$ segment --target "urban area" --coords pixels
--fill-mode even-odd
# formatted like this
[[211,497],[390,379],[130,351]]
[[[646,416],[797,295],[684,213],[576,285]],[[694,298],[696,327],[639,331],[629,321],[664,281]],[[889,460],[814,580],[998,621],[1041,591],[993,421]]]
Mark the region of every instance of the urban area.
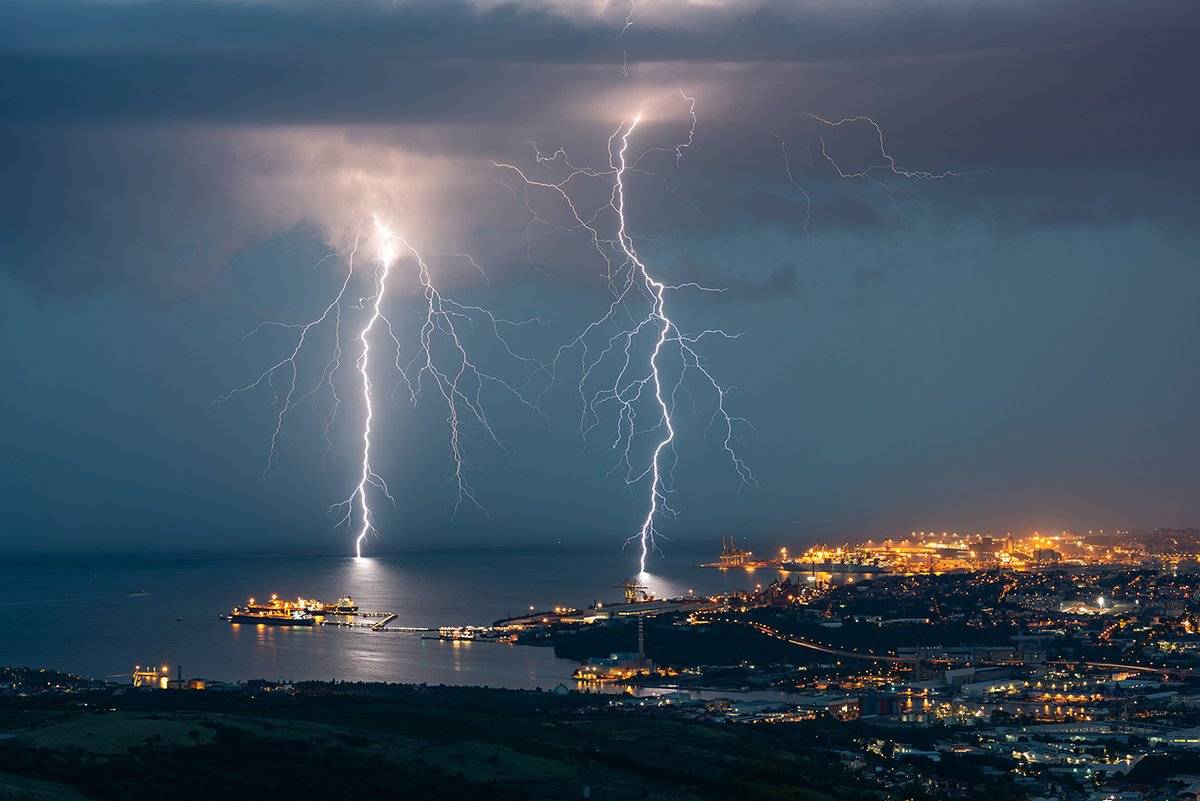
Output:
[[[540,692],[375,684],[258,681],[230,684],[189,677],[170,665],[136,666],[128,683],[110,683],[30,667],[0,672],[0,796],[7,785],[14,798],[116,798],[96,776],[137,765],[132,797],[153,797],[162,771],[204,771],[188,753],[242,754],[228,770],[258,771],[245,744],[272,741],[271,757],[329,764],[329,782],[352,767],[366,784],[398,771],[432,794],[451,781],[462,798],[742,798],[1013,799],[1075,801],[1196,801],[1200,796],[1200,605],[1196,597],[1200,530],[994,535],[916,532],[908,539],[756,555],[728,539],[710,569],[748,572],[753,589],[724,595],[655,598],[634,577],[616,601],[550,608],[480,626],[443,627],[422,636],[547,648],[579,665],[572,676]],[[394,613],[361,611],[355,601],[272,600],[236,608],[227,616],[231,625],[360,625],[382,634],[393,630]],[[322,780],[296,788],[296,798],[315,797]]]

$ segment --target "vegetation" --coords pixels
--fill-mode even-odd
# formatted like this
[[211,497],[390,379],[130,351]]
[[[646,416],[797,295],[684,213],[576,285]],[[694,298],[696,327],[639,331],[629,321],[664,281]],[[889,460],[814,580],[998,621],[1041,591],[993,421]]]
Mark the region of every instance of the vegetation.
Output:
[[833,798],[876,798],[826,750],[780,726],[721,725],[615,708],[602,696],[396,685],[308,684],[295,688],[251,691],[85,691],[0,698],[0,796],[43,801],[122,801],[135,797],[162,801],[308,801],[400,799],[721,799],[817,801]]

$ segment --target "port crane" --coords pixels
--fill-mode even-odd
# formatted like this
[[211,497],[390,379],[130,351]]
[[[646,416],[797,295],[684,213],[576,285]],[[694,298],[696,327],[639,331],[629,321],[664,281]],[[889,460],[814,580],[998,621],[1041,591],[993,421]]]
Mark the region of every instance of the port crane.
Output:
[[635,577],[631,577],[616,589],[623,589],[625,603],[632,604],[651,599],[648,593],[649,588],[639,583]]

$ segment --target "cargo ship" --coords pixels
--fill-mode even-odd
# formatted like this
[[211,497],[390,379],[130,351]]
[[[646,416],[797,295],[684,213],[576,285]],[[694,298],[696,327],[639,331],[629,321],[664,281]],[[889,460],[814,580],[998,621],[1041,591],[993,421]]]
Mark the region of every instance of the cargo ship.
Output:
[[250,598],[244,609],[249,612],[279,614],[295,611],[302,611],[314,616],[343,615],[353,615],[359,613],[359,607],[350,596],[343,597],[332,603],[326,603],[316,599],[309,599],[298,597],[294,601],[281,599],[272,594],[268,602],[262,603]]
[[295,610],[288,612],[264,611],[254,611],[244,607],[232,610],[228,617],[230,623],[244,623],[283,626],[314,626],[317,621],[315,617],[308,613],[300,610]]
[[359,611],[359,607],[350,596],[344,596],[333,603],[323,605],[323,611],[327,614],[354,615]]

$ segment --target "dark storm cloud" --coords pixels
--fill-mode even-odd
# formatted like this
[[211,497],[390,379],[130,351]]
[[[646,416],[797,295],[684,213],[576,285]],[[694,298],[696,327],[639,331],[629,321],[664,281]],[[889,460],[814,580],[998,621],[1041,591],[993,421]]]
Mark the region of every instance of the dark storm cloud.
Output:
[[642,0],[635,24],[624,31],[625,9],[613,3],[606,12],[593,13],[584,2],[504,2],[347,0],[336,5],[298,0],[240,3],[217,0],[148,0],[144,2],[82,2],[78,0],[11,0],[0,14],[5,25],[0,44],[17,51],[168,53],[206,47],[220,53],[247,47],[262,53],[347,43],[388,52],[393,62],[472,58],[488,61],[610,62],[615,32],[621,44],[645,60],[738,61],[777,59],[792,61],[835,61],[1019,47],[1038,47],[1141,36],[1153,30],[1181,30],[1195,23],[1193,4],[1177,0],[1142,5],[1132,20],[1129,3],[1118,0],[1052,0],[1048,2],[796,2],[792,0],[748,0],[716,6]]
[[[642,2],[634,26],[622,32],[624,9],[595,14],[579,3],[351,2],[334,5],[296,0],[248,4],[208,0],[116,3],[40,0],[5,4],[0,13],[0,101],[5,108],[0,165],[9,180],[0,203],[0,258],[2,266],[42,293],[69,293],[107,285],[206,287],[239,248],[297,224],[316,222],[312,209],[265,213],[244,193],[244,175],[259,169],[262,153],[247,155],[235,132],[301,126],[390,127],[390,145],[412,153],[460,159],[471,177],[481,179],[486,158],[528,158],[519,146],[530,137],[597,149],[610,125],[645,89],[687,85],[700,94],[701,137],[679,179],[692,204],[648,194],[644,208],[653,229],[718,234],[749,224],[864,231],[894,224],[888,198],[834,185],[813,144],[824,131],[806,113],[835,117],[869,112],[882,122],[903,167],[977,169],[1162,165],[1168,170],[1197,160],[1197,87],[1184,77],[1200,71],[1195,41],[1200,12],[1192,3],[1162,2],[1143,7],[1131,23],[1128,3],[1070,1],[1035,3],[748,2],[723,8]],[[1002,226],[1118,224],[1134,215],[1168,218],[1173,212],[1117,193],[1096,197],[1023,198]],[[782,181],[776,132],[785,136],[813,207]],[[276,194],[298,191],[310,174],[272,165]],[[678,123],[663,119],[644,126],[648,136],[677,137]],[[862,142],[846,154],[851,164],[866,164],[878,155]],[[972,203],[1003,184],[976,182]],[[631,80],[620,75],[623,53],[631,59]],[[492,213],[491,199],[463,210]],[[585,111],[593,97],[612,110]]]
[[[666,524],[688,537],[803,531],[832,538],[919,528],[1074,524],[1194,524],[1197,368],[1185,345],[1196,341],[1195,188],[1200,165],[1200,4],[1170,0],[748,0],[718,4],[642,0],[629,30],[624,2],[474,0],[159,0],[11,0],[0,5],[0,331],[11,392],[0,393],[0,438],[11,453],[4,500],[29,542],[79,546],[102,519],[120,544],[251,541],[330,543],[322,516],[353,457],[340,436],[322,473],[321,408],[288,430],[296,438],[280,476],[260,481],[263,440],[276,417],[268,393],[213,410],[209,399],[257,374],[280,341],[240,338],[260,320],[304,320],[337,283],[338,262],[321,260],[380,207],[435,251],[476,253],[494,280],[485,287],[461,259],[436,259],[438,277],[517,318],[552,318],[517,334],[522,352],[545,354],[606,303],[604,266],[578,234],[531,223],[491,160],[513,160],[549,177],[525,143],[568,147],[579,162],[604,164],[605,141],[619,119],[645,108],[633,149],[672,145],[688,135],[680,87],[697,97],[697,138],[679,164],[670,148],[650,159],[677,195],[652,176],[630,176],[629,201],[638,247],[666,278],[727,288],[724,294],[679,292],[672,308],[693,331],[720,324],[743,338],[710,343],[714,370],[739,388],[730,399],[759,429],[746,448],[763,488],[736,494],[723,457],[692,459],[706,421],[680,416],[679,519]],[[516,453],[510,463],[475,449],[492,520],[471,537],[622,539],[642,499],[602,479],[613,463],[603,444],[580,454],[574,396],[546,396],[556,430],[520,426],[527,409],[497,412]],[[404,493],[390,530],[448,538],[443,412],[428,405],[380,413],[397,446],[379,450]],[[850,172],[881,160],[865,125],[832,132],[808,114],[834,119],[868,113],[880,123],[901,169],[969,172],[944,181],[841,180],[820,154],[820,136]],[[787,178],[778,136],[786,142],[796,186]],[[540,211],[553,218],[553,197],[538,197]]]
[[767,300],[793,300],[802,296],[804,289],[800,281],[798,264],[778,263],[769,267],[766,275],[760,278],[737,274],[718,266],[702,262],[690,261],[677,268],[680,273],[687,276],[689,280],[701,285],[721,289],[722,301],[745,302],[757,302]]
[[[7,3],[0,12],[4,102],[10,119],[155,119],[261,123],[494,121],[538,109],[551,118],[564,98],[615,80],[623,50],[636,62],[764,65],[738,82],[759,116],[765,104],[785,105],[810,92],[797,81],[814,78],[852,106],[863,99],[899,93],[896,105],[917,102],[908,115],[923,118],[935,99],[945,106],[983,90],[995,101],[1021,94],[1026,102],[996,111],[1004,116],[1051,113],[1050,100],[1070,100],[1070,91],[1087,93],[1061,110],[1066,113],[1101,93],[1118,112],[1137,95],[1146,105],[1181,88],[1171,79],[1197,64],[1193,41],[1200,15],[1192,3],[1164,2],[1145,6],[1131,25],[1127,2],[972,3],[750,3],[744,14],[695,9],[674,27],[646,22],[616,37],[613,27],[593,18],[568,18],[517,2],[482,11],[465,2],[307,4],[303,3],[154,2],[84,3],[72,0]],[[815,73],[787,70],[787,65],[819,66]],[[1190,113],[1179,96],[1178,114]]]
[[[263,235],[264,215],[248,205],[227,177],[234,172],[254,169],[234,149],[194,132],[94,128],[38,129],[35,133],[0,129],[0,153],[4,154],[7,191],[0,193],[0,261],[40,294],[85,291],[115,286],[134,286],[155,294],[175,295],[212,287],[215,265],[227,265],[235,253]],[[222,164],[221,173],[213,174],[212,164]]]

